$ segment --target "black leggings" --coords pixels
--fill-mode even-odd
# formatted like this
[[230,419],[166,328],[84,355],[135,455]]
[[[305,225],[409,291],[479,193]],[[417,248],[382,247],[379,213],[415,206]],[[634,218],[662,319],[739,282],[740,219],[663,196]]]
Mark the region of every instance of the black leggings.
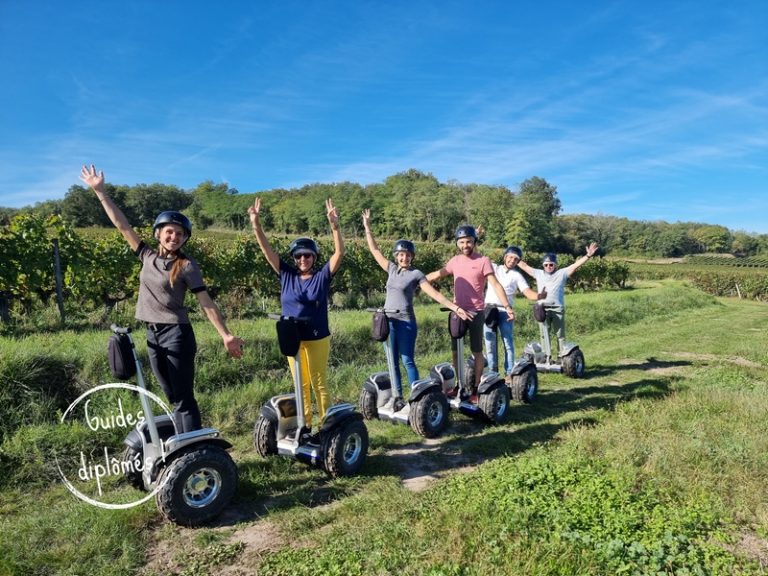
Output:
[[153,372],[169,401],[173,406],[173,413],[178,433],[201,429],[201,417],[198,404],[194,396],[194,360],[197,348],[193,330],[191,324],[158,324],[149,326],[147,334],[148,353]]

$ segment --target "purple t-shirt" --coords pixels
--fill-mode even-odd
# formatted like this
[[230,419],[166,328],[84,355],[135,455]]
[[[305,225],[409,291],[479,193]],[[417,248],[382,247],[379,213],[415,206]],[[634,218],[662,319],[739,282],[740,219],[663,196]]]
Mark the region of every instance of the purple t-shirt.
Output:
[[494,273],[492,263],[488,257],[474,253],[468,257],[463,254],[459,254],[450,259],[445,267],[448,273],[452,274],[454,278],[454,300],[457,305],[466,310],[477,311],[483,310],[485,306],[484,297],[486,277]]
[[330,263],[326,263],[321,269],[313,274],[310,278],[302,279],[297,268],[280,259],[280,275],[282,315],[287,316],[310,318],[309,322],[299,324],[300,337],[302,341],[319,340],[330,335],[328,316],[328,302],[330,285],[332,278],[330,270]]

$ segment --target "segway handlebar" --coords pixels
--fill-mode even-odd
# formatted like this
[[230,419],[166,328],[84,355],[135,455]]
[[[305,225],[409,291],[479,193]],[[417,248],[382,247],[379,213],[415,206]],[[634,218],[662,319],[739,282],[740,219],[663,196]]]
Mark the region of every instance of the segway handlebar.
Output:
[[268,318],[278,321],[287,321],[297,323],[308,323],[311,321],[311,317],[287,316],[281,314],[271,313],[267,313]]
[[401,312],[401,310],[397,309],[388,309],[381,307],[377,308],[366,308],[366,311],[374,313],[379,312],[386,314],[397,314]]
[[121,327],[116,324],[112,323],[110,327],[111,331],[116,334],[130,334],[132,331],[131,327]]

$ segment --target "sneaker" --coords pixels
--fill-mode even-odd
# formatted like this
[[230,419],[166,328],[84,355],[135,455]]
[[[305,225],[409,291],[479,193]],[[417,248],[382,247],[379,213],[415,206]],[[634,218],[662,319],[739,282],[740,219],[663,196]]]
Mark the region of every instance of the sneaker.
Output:
[[396,398],[394,397],[390,397],[387,401],[381,408],[389,410],[393,409]]
[[393,409],[395,413],[403,409],[406,405],[406,404],[402,397],[398,397],[394,399]]
[[506,374],[504,378],[505,384],[509,386],[512,384],[512,374]]

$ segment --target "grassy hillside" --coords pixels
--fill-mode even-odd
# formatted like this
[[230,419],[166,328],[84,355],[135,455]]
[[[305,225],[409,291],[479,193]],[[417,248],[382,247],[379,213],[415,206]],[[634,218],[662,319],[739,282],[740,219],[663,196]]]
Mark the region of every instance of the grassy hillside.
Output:
[[[568,295],[568,339],[579,342],[587,359],[587,378],[575,381],[555,374],[540,374],[540,395],[532,405],[513,405],[509,424],[492,428],[456,415],[445,437],[426,442],[407,428],[369,421],[371,448],[362,476],[331,481],[323,473],[286,459],[262,459],[252,450],[250,434],[261,402],[290,385],[268,320],[243,321],[231,327],[249,341],[248,353],[241,363],[227,360],[212,330],[200,322],[196,327],[200,346],[198,384],[205,421],[222,429],[233,444],[241,483],[231,508],[212,526],[191,530],[164,523],[152,502],[121,512],[92,508],[71,496],[53,473],[49,453],[69,439],[56,423],[58,411],[71,395],[108,379],[104,349],[107,334],[92,332],[33,335],[21,340],[0,339],[0,404],[3,439],[0,445],[0,574],[448,574],[763,574],[768,558],[768,432],[766,379],[768,307],[761,303],[713,298],[678,282],[659,282],[624,291]],[[363,312],[334,313],[331,395],[354,402],[364,377],[384,366],[380,348],[368,338],[369,316]],[[422,372],[449,355],[444,315],[436,305],[419,307],[420,330],[417,361]],[[535,332],[526,313],[518,322],[518,350]]]

